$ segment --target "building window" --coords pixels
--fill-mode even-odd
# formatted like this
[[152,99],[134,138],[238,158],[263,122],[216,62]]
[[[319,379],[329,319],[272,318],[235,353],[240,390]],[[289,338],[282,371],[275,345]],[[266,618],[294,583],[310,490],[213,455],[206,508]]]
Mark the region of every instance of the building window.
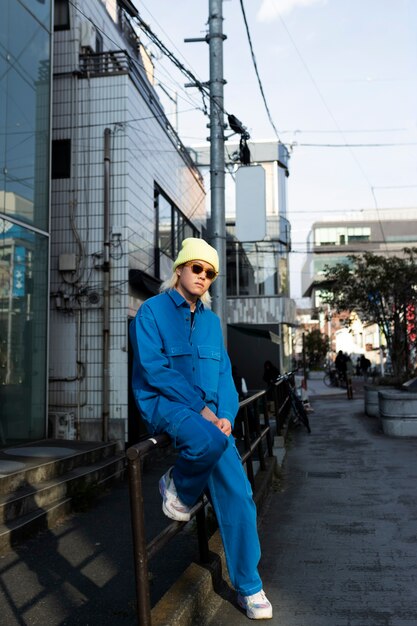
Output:
[[371,229],[368,227],[347,227],[347,233],[348,241],[349,243],[353,242],[357,242],[370,241]]
[[196,227],[192,224],[162,190],[159,186],[155,184],[154,198],[156,226],[155,231],[155,273],[157,278],[164,280],[170,277],[172,272],[172,263],[178,254],[183,239],[190,237],[199,237],[199,232]]
[[320,227],[315,229],[315,244],[318,246],[336,246],[340,245],[343,246],[349,243],[368,241],[370,241],[371,231],[370,227],[348,227],[343,226],[339,227]]
[[66,30],[70,29],[69,0],[55,0],[54,5],[54,31],[62,30]]
[[103,51],[103,38],[100,32],[97,29],[96,34],[96,47],[95,52],[98,53],[102,53]]
[[281,248],[279,242],[241,242],[228,239],[226,245],[227,271],[227,296],[265,296],[288,295],[287,275],[288,271],[288,253]]
[[66,139],[62,140],[52,140],[52,168],[51,175],[52,179],[70,178],[71,174],[71,139]]

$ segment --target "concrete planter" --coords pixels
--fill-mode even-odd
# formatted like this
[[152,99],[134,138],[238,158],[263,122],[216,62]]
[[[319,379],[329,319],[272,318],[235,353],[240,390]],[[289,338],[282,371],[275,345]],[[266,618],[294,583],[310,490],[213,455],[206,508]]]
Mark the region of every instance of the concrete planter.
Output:
[[370,385],[365,384],[364,387],[364,410],[367,415],[373,417],[379,417],[379,407],[378,392],[385,390],[393,389],[393,387],[386,386]]
[[399,390],[380,390],[378,393],[379,407],[379,412],[384,434],[395,437],[417,437],[417,393],[408,392]]

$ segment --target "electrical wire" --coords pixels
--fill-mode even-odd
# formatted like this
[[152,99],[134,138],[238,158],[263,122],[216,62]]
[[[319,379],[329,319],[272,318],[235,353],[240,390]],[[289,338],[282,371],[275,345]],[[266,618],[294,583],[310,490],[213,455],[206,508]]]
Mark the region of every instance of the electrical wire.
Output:
[[[113,44],[117,50],[122,52],[126,52],[126,50],[120,47],[120,45],[106,32],[96,23],[94,23],[90,17],[78,6],[72,0],[68,0],[69,4],[81,15],[86,19],[93,24],[96,29],[109,41]],[[203,107],[199,107],[194,104],[193,110],[199,110],[206,114],[206,107],[203,101]],[[148,31],[144,31],[149,37],[152,32],[149,26]],[[198,83],[203,84],[196,77],[195,79]],[[160,80],[161,84],[164,84],[162,80]],[[188,102],[187,98],[183,98]],[[174,55],[171,56],[175,59]],[[184,91],[184,94],[188,93]],[[209,93],[207,94],[209,98]]]
[[[324,144],[314,143],[292,142],[294,143],[283,144],[291,148],[294,147],[307,147],[330,148],[367,148],[390,147],[416,146],[417,142],[401,142],[370,144],[372,143],[367,143],[351,144],[347,143],[337,144],[329,144],[331,143]],[[369,183],[368,178],[367,181]]]
[[[281,14],[279,16],[280,20],[286,32],[288,37],[294,48],[298,56],[319,96],[320,99],[338,131],[347,145],[348,143],[336,119],[326,101],[306,62],[301,54]],[[371,181],[370,180],[361,164],[350,146],[346,146],[349,151],[359,170],[366,181],[371,192],[374,202],[376,211],[378,212],[378,205]],[[381,219],[378,219],[383,237],[385,240],[385,235]],[[385,243],[387,251],[389,246]]]
[[254,52],[253,46],[248,23],[244,6],[243,1],[244,0],[240,0],[240,4],[244,22],[248,41],[249,45],[254,68],[262,98],[267,114],[270,123],[279,142],[280,140],[279,134],[271,115],[269,107],[267,102],[262,83],[259,73],[256,58]]

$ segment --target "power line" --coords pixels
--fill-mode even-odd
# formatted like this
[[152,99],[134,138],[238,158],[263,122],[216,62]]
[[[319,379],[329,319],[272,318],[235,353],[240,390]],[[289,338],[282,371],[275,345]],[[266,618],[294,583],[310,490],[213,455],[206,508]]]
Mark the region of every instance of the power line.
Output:
[[196,88],[198,88],[202,95],[210,100],[211,106],[215,106],[223,113],[227,115],[227,111],[213,98],[211,97],[210,92],[206,85],[200,80],[197,77],[192,71],[183,64],[152,30],[150,26],[138,14],[133,18],[138,26],[158,48],[180,71]]
[[307,133],[316,134],[332,134],[336,133],[340,134],[342,132],[343,134],[358,133],[373,133],[396,132],[405,132],[409,130],[408,128],[390,128],[386,129],[382,128],[380,129],[360,129],[338,130],[325,129],[327,130],[319,129],[306,129],[302,130],[300,129],[288,130],[290,129],[280,130],[281,134],[309,134]]
[[342,144],[329,144],[307,143],[300,143],[296,142],[291,144],[283,144],[293,147],[307,147],[330,148],[369,148],[392,147],[416,146],[417,142],[408,142],[390,143],[368,144],[364,143],[358,144],[350,144],[346,143]]
[[[282,16],[280,15],[280,20],[289,38],[314,86],[325,108],[346,144],[348,143],[336,119],[328,105],[306,62],[301,54]],[[356,163],[358,168],[362,174],[370,189],[375,205],[376,210],[378,213],[378,206],[375,194],[371,182],[361,164],[350,146],[346,145],[348,148],[352,157]],[[384,239],[385,239],[385,235],[380,217],[379,222]]]
[[[210,102],[210,106],[220,113],[229,116],[230,114],[224,107],[220,105],[218,101],[210,95],[210,91],[206,83],[202,82],[191,70],[184,65],[153,31],[149,25],[143,20],[138,13],[132,18],[134,22],[139,28],[155,45],[180,71],[200,92],[203,100],[203,106],[202,111],[205,115],[209,115],[205,100],[206,97]],[[89,21],[110,41],[115,45],[117,49],[121,50],[120,46],[87,15],[71,0],[68,0],[72,7],[85,17]]]
[[[138,25],[164,54],[178,67],[182,66],[186,72],[188,70],[176,58],[152,31],[148,25],[137,15]],[[72,0],[68,0],[73,8],[90,22],[91,22],[98,31],[120,51],[125,52],[115,40],[96,23],[78,6]],[[202,84],[190,71],[189,75],[192,76],[195,81],[197,86]],[[205,95],[209,98],[209,93],[205,91]],[[204,104],[204,109],[199,109],[206,113]],[[196,111],[197,107],[195,107]]]
[[266,99],[261,79],[259,73],[255,56],[251,37],[247,19],[245,10],[243,0],[240,0],[240,4],[242,12],[244,22],[249,45],[252,59],[260,90],[261,94],[267,114],[268,118],[278,140],[280,141],[279,133],[275,125],[270,112]]
[[142,0],[141,3],[141,7],[143,7],[149,14],[152,19],[170,42],[179,55],[183,58],[183,60],[187,62],[190,67],[191,67],[191,65],[188,59],[186,59],[182,52],[179,50],[175,43],[171,38],[169,34],[165,30],[151,12],[150,10]]

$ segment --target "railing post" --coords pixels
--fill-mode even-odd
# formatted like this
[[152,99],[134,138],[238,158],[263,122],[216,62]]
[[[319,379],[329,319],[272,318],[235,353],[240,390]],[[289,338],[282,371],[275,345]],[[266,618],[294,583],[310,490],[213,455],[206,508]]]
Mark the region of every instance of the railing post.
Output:
[[274,402],[276,418],[276,422],[277,434],[280,436],[283,424],[282,422],[279,398],[279,385],[275,384],[273,388]]
[[135,449],[129,449],[127,454],[128,458],[128,472],[130,495],[131,517],[136,587],[137,611],[137,622],[138,626],[151,626],[151,612],[149,588],[148,573],[148,566],[144,514],[144,510],[142,489],[141,460]]
[[[144,456],[156,447],[170,445],[170,440],[167,434],[159,434],[148,438],[131,447],[127,451],[132,533],[136,587],[137,609],[137,626],[151,626],[151,610],[148,575],[148,559],[152,558],[185,524],[184,522],[173,522],[161,533],[147,545],[146,541],[144,508],[142,486],[142,469],[141,462]],[[272,435],[266,393],[262,391],[241,402],[239,417],[243,415],[245,452],[242,457],[242,463],[246,464],[246,473],[255,494],[255,481],[252,457],[254,453],[258,452],[261,469],[266,469],[266,461],[263,451],[263,444],[262,439],[266,436],[269,456],[273,456]],[[209,550],[206,525],[204,502],[195,507],[200,558],[203,563],[209,561]],[[274,396],[277,419],[281,417],[288,403],[287,392],[284,385],[277,384],[274,389]],[[256,434],[255,440],[251,439],[249,419],[249,411],[253,411]],[[259,417],[261,397],[263,402],[265,423],[261,427]],[[283,399],[282,406],[279,402]]]
[[[266,468],[265,459],[263,450],[263,446],[261,434],[260,414],[259,405],[259,398],[256,402],[256,406],[255,410],[256,414],[256,434],[259,441],[257,446],[257,450],[260,467],[260,469],[264,471]],[[265,413],[264,418],[265,420]]]
[[[251,446],[250,433],[249,419],[248,414],[248,406],[244,406],[243,410],[244,414],[244,436],[245,452],[249,451]],[[247,475],[252,488],[254,491],[255,485],[252,458],[250,455],[246,462]]]
[[198,510],[196,514],[197,528],[198,540],[199,548],[200,562],[205,563],[209,563],[209,556],[208,541],[206,524],[205,505],[203,501],[202,507]]
[[[272,436],[271,432],[269,414],[268,407],[268,403],[266,395],[263,397],[264,415],[264,419],[265,425],[268,429],[266,436],[268,453],[269,457],[273,457],[273,449]],[[276,415],[276,425],[280,416]]]

